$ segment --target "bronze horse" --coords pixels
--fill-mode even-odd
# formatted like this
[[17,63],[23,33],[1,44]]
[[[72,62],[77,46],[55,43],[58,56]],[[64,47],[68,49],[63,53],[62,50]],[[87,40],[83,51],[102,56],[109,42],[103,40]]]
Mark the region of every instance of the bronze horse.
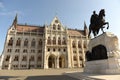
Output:
[[107,29],[109,28],[109,23],[107,21],[106,23],[104,19],[105,15],[105,10],[104,9],[100,9],[102,10],[100,11],[98,16],[97,16],[95,20],[97,21],[93,23],[90,23],[89,27],[89,31],[88,38],[90,35],[92,30],[94,37],[96,37],[99,32],[100,28],[104,34],[104,32],[103,28],[106,26],[103,26],[107,24],[107,26],[108,24]]

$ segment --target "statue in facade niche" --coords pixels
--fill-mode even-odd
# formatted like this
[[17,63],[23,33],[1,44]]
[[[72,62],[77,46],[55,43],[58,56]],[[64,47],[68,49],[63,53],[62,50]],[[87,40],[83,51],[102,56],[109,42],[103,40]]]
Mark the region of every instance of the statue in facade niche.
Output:
[[99,32],[100,28],[102,31],[103,32],[104,32],[103,28],[106,26],[103,26],[107,24],[107,26],[108,24],[107,29],[109,28],[109,23],[104,21],[106,20],[104,19],[105,15],[105,10],[103,9],[101,9],[98,16],[98,13],[97,15],[95,11],[94,10],[90,20],[89,31],[88,38],[90,35],[92,30],[94,37],[96,37]]

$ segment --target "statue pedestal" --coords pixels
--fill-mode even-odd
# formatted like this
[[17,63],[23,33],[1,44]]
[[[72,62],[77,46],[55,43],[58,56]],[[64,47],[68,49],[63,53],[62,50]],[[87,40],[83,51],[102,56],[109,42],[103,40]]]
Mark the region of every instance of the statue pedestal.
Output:
[[[114,35],[114,34],[107,32],[103,34],[102,34],[99,36],[95,38],[90,41],[88,47],[88,51],[91,52],[92,56],[92,57],[89,61],[86,61],[85,64],[84,72],[89,73],[105,74],[116,74],[120,73],[120,54],[118,40],[117,36]],[[102,56],[104,57],[105,56],[101,54],[106,52],[103,51],[105,50],[101,51],[102,49],[99,47],[98,46],[96,50],[96,46],[97,46],[99,45],[103,45],[106,49],[107,58],[105,59],[101,59],[100,60],[99,56],[103,57]],[[101,55],[97,55],[97,58],[94,57],[96,57],[96,54],[100,54]],[[97,60],[92,60],[91,59],[93,59],[93,58]],[[95,48],[95,50],[92,49]],[[97,59],[98,57],[99,59]]]

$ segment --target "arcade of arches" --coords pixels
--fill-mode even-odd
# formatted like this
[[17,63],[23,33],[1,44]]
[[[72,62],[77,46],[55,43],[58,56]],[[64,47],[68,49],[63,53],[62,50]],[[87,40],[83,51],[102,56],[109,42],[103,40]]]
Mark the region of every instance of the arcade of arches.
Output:
[[66,58],[65,60],[65,55],[63,55],[59,56],[59,57],[54,55],[50,55],[48,58],[48,68],[65,68],[66,64],[65,66],[65,62]]

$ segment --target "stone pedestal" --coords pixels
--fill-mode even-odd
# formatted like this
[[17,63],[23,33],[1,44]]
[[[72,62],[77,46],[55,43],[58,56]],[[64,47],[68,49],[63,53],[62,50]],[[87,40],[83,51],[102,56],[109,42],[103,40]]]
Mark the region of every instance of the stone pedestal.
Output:
[[[94,51],[92,49],[97,46],[100,45],[106,46],[105,47],[107,51],[106,53],[107,55],[107,59],[94,60],[86,61],[85,64],[84,72],[89,73],[105,74],[115,74],[120,73],[120,52],[119,47],[118,40],[117,36],[116,36],[113,34],[109,32],[105,32],[107,33],[102,34],[99,36],[95,38],[94,38],[89,42],[88,47],[88,51],[92,53],[94,53]],[[101,54],[103,53],[98,53]],[[101,50],[100,52],[102,52]]]

